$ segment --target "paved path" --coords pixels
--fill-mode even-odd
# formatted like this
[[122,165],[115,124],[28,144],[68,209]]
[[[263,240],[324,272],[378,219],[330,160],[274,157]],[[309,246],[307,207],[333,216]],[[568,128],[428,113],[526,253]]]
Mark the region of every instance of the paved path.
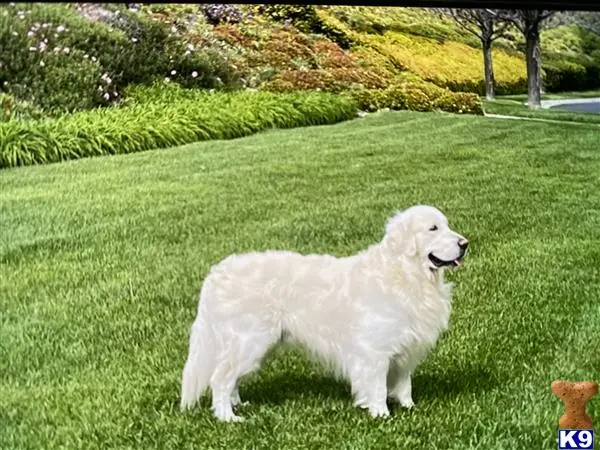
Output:
[[595,98],[579,99],[542,100],[541,103],[542,108],[547,109],[549,108],[565,110],[573,112],[578,112],[595,113],[600,114],[600,96]]

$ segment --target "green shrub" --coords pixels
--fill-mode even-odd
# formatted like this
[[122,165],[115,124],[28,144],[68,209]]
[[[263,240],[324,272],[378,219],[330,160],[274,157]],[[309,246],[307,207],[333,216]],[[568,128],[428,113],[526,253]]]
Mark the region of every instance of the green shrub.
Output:
[[371,112],[386,108],[394,110],[408,110],[425,112],[432,111],[440,111],[464,114],[483,114],[481,102],[477,94],[467,93],[457,93],[436,86],[429,83],[404,82],[384,89],[376,89],[354,90],[347,93],[356,103],[361,110]]
[[103,22],[86,19],[69,4],[38,4],[5,5],[0,8],[0,81],[4,89],[16,97],[59,112],[86,109],[115,102],[123,88],[132,83],[145,83],[168,77],[189,87],[216,88],[238,87],[239,77],[232,65],[217,52],[188,47],[188,43],[179,35],[171,33],[166,24],[145,15],[123,9]]
[[572,58],[561,56],[557,56],[543,60],[542,64],[544,75],[544,87],[549,92],[591,90],[600,87],[600,64],[595,61]]
[[[138,97],[128,107],[99,109],[38,121],[12,121],[0,124],[0,167],[11,167],[23,165],[55,162],[71,159],[101,155],[127,153],[169,147],[209,139],[230,139],[244,136],[274,127],[282,128],[335,123],[356,116],[356,105],[350,98],[323,93],[281,94],[261,92],[217,93],[211,94],[204,91],[190,91],[175,87],[170,87],[164,97],[151,98],[149,102],[142,103],[141,96],[148,95],[156,86],[138,89]],[[163,98],[180,100],[173,103],[161,103]]]
[[9,93],[19,100],[29,102],[40,107],[59,112],[90,108],[97,103],[100,74],[99,64],[84,58],[83,52],[67,47],[58,47],[54,45],[56,26],[52,26],[45,22],[36,22],[32,19],[34,10],[28,10],[32,14],[20,14],[9,6],[4,6],[0,12],[0,81],[4,91]]

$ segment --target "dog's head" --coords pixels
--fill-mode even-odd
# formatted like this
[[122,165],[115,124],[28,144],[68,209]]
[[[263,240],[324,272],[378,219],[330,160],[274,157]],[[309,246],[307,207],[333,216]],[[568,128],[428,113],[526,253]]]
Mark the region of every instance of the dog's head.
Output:
[[423,205],[411,207],[391,218],[387,223],[385,240],[395,254],[411,258],[418,258],[432,270],[458,266],[461,262],[466,253],[468,245],[467,239],[449,228],[447,219],[444,214],[434,207]]

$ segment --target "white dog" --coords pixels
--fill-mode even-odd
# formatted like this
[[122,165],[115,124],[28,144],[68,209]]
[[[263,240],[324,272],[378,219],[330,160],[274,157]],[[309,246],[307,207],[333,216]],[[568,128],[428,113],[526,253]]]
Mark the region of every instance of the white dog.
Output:
[[451,308],[451,285],[444,282],[443,273],[446,267],[458,266],[467,249],[468,240],[450,229],[444,215],[436,208],[421,205],[410,208],[388,220],[384,240],[355,255],[341,258],[324,255],[303,255],[287,251],[271,251],[230,256],[212,268],[203,284],[197,315],[191,331],[189,355],[183,371],[181,408],[186,409],[194,405],[208,387],[212,389],[212,411],[222,421],[237,421],[243,419],[234,414],[233,406],[239,404],[238,379],[258,368],[266,351],[284,339],[300,343],[319,359],[331,365],[338,375],[350,381],[355,405],[367,409],[373,417],[389,415],[386,399],[390,397],[405,407],[412,407],[411,373],[447,327]]

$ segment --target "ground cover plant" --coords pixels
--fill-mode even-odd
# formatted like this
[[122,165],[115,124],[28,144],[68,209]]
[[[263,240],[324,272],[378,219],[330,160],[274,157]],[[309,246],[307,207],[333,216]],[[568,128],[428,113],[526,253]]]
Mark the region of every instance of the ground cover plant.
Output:
[[[4,170],[0,182],[0,448],[88,449],[243,448],[398,448],[463,449],[551,448],[556,445],[556,426],[563,407],[549,389],[552,379],[599,379],[600,329],[597,301],[600,275],[594,262],[600,258],[600,161],[597,126],[499,120],[482,117],[400,112],[376,114],[336,125],[273,131],[231,141],[207,141],[173,149]],[[385,219],[397,209],[418,202],[435,204],[449,216],[452,225],[470,239],[471,249],[463,267],[449,276],[456,284],[451,329],[414,376],[415,410],[394,409],[391,419],[376,422],[352,406],[347,385],[333,380],[296,350],[284,350],[272,356],[259,376],[249,377],[241,386],[241,395],[251,403],[241,411],[248,421],[233,425],[216,424],[206,402],[188,415],[178,411],[179,382],[201,281],[211,265],[232,252],[278,248],[343,255],[354,253],[382,237]],[[594,418],[600,413],[596,399],[587,407]]]
[[[357,89],[338,95],[326,92],[292,90],[280,93],[261,91],[214,92],[203,90],[184,89],[172,82],[159,82],[149,86],[133,85],[126,89],[121,107],[104,108],[63,115],[57,118],[42,118],[38,120],[22,120],[12,119],[0,124],[0,168],[57,162],[86,157],[138,152],[211,139],[230,139],[245,136],[272,128],[287,128],[334,123],[354,118],[361,112],[386,108],[394,110],[441,111],[464,114],[482,114],[481,100],[475,94],[455,93],[432,84],[407,82],[377,90]],[[9,108],[16,108],[18,104],[9,103]]]
[[213,139],[230,139],[245,136],[271,128],[284,128],[333,123],[355,117],[357,112],[355,103],[348,97],[316,92],[279,94],[264,92],[211,93],[199,90],[193,91],[173,87],[166,89],[161,86],[134,89],[126,107],[99,109],[35,121],[12,121],[0,124],[0,168],[24,165],[56,162],[84,157],[136,152]]

